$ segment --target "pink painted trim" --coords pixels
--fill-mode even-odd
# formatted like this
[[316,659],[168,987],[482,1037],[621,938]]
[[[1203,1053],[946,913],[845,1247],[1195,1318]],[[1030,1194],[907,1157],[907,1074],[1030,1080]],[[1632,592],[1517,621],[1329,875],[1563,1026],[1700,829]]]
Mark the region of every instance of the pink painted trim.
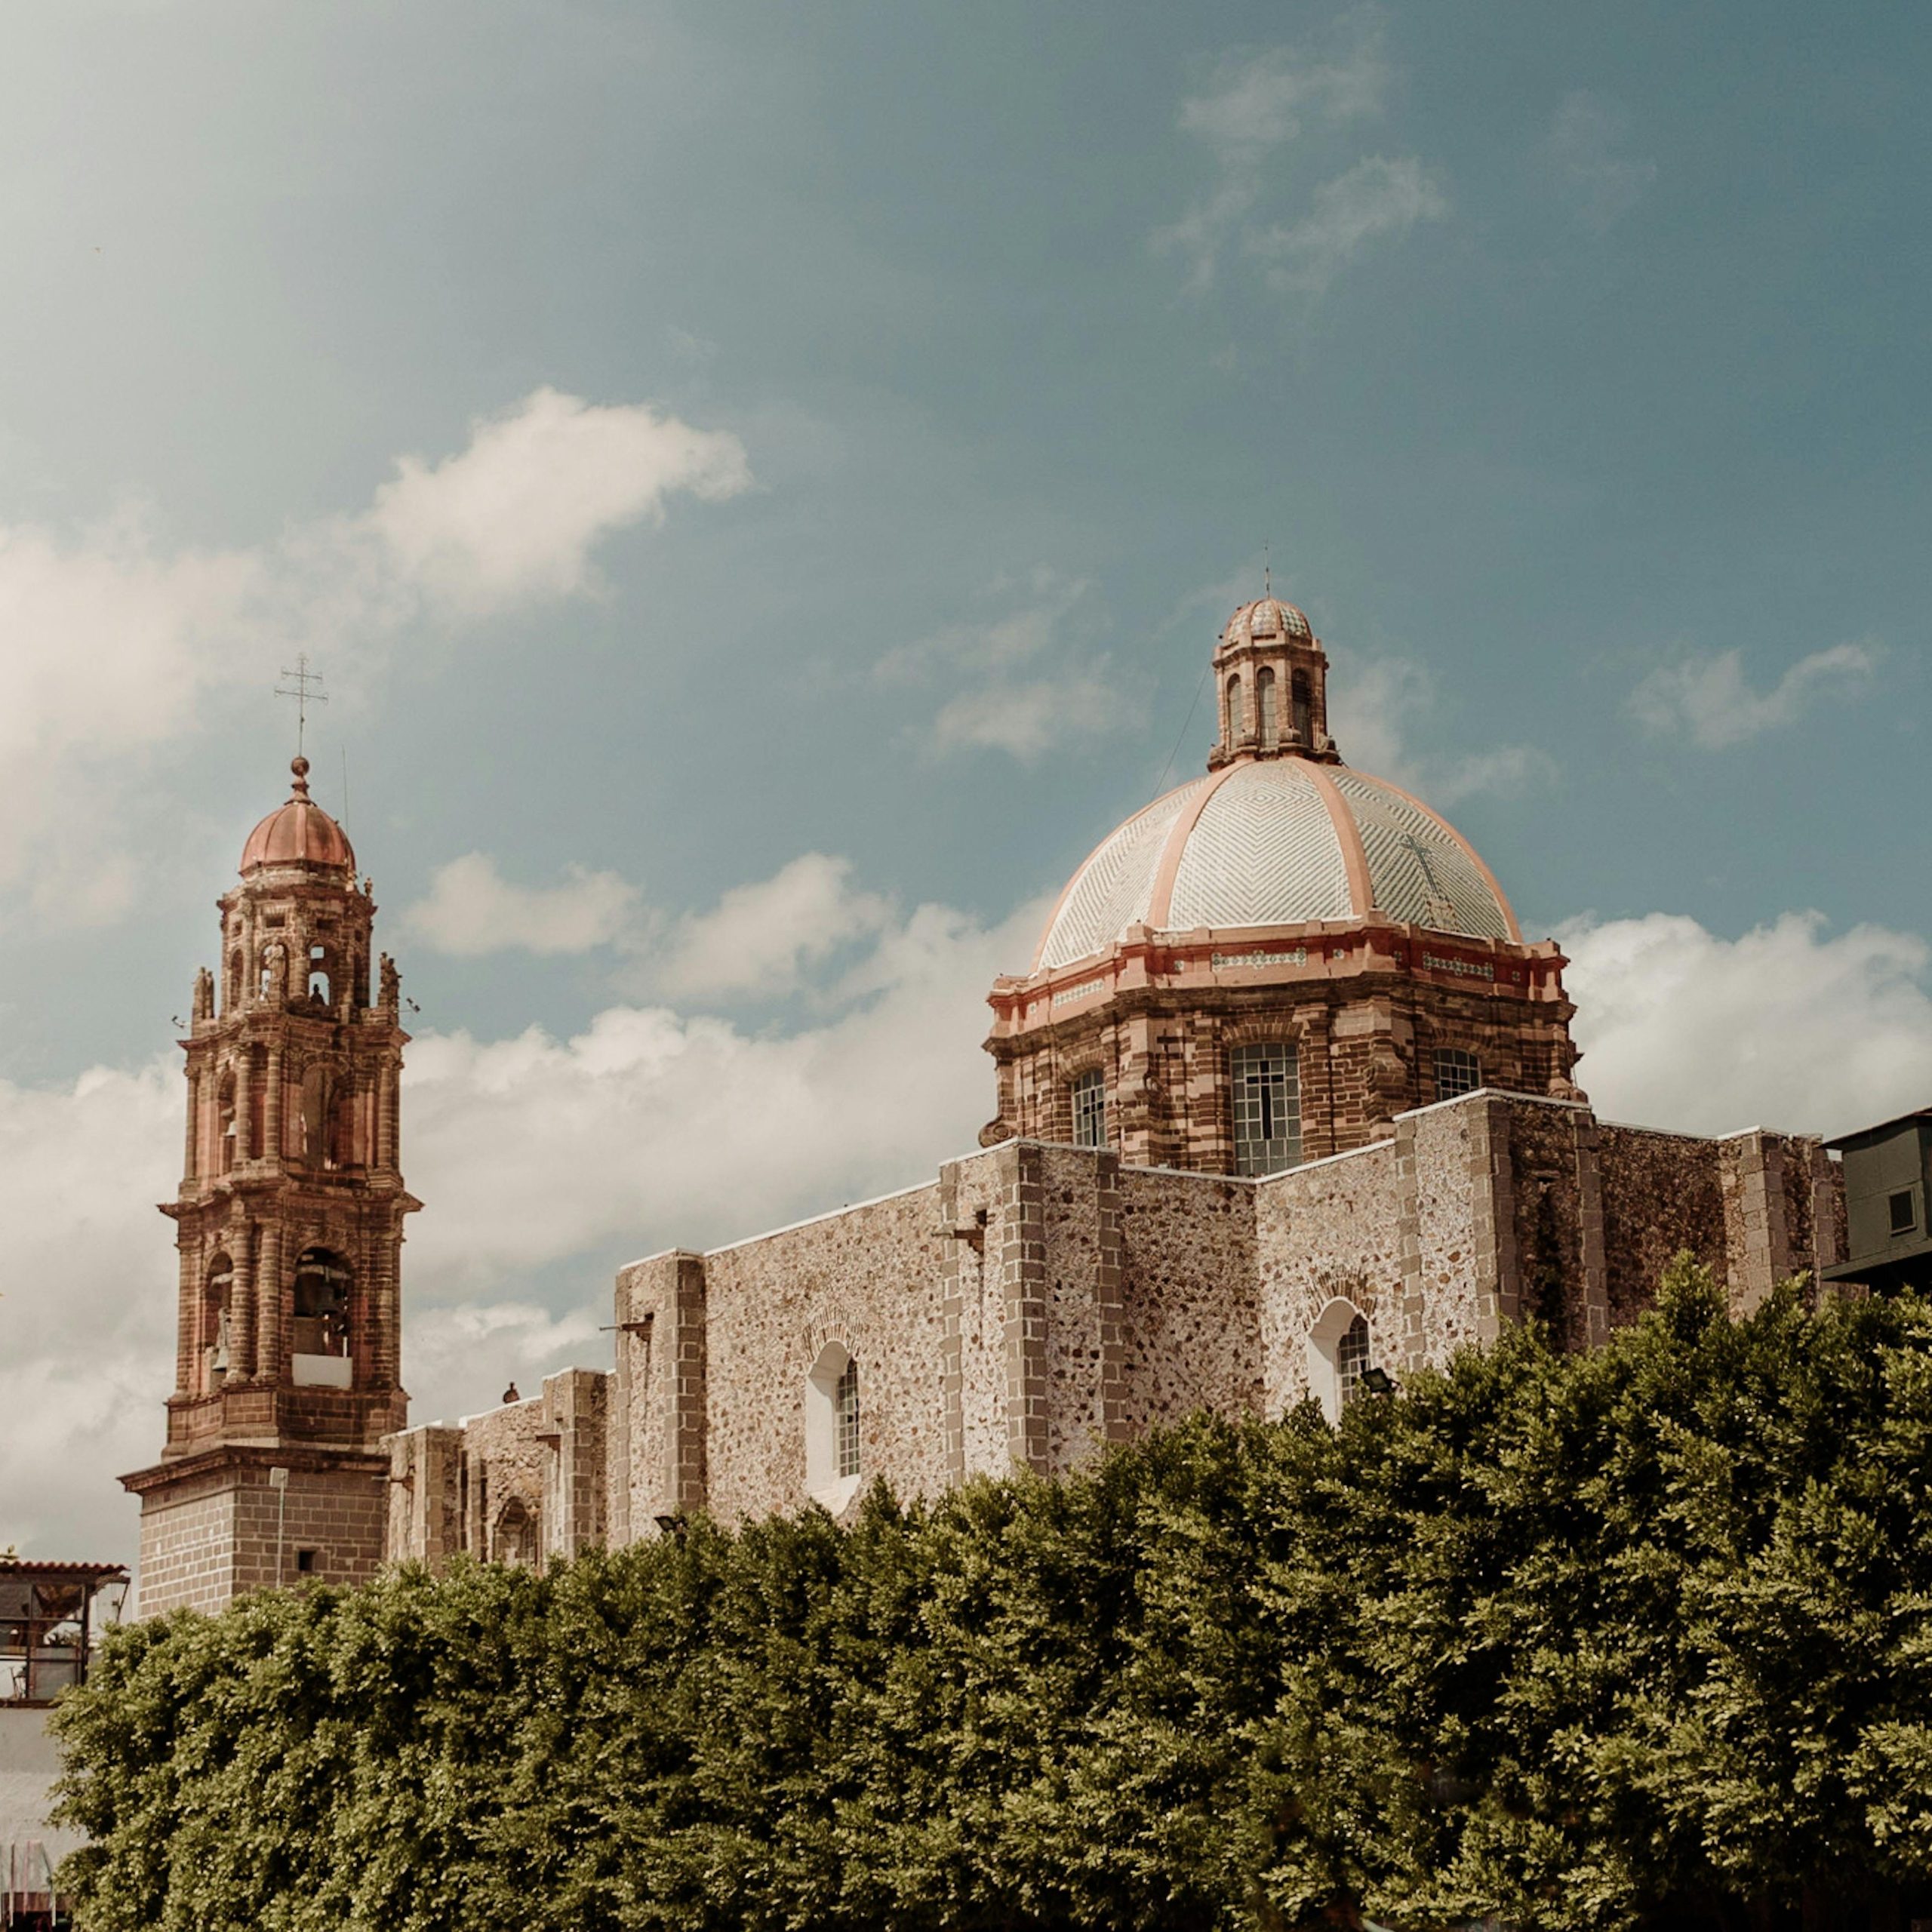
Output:
[[1233,774],[1252,760],[1244,757],[1234,760],[1211,776],[1195,804],[1180,815],[1168,834],[1155,874],[1149,899],[1146,924],[1155,932],[1166,930],[1174,881],[1189,839],[1208,803]]
[[1373,890],[1364,846],[1353,814],[1322,766],[1311,761],[1303,761],[1306,774],[1313,783],[1328,813],[1343,858],[1355,915],[1364,920],[1374,911]]
[[1463,835],[1425,802],[1391,782],[1364,772],[1355,774],[1377,785],[1400,797],[1437,825],[1461,849],[1491,891],[1503,912],[1510,940],[1518,946],[1524,943],[1521,931],[1509,901],[1491,869]]

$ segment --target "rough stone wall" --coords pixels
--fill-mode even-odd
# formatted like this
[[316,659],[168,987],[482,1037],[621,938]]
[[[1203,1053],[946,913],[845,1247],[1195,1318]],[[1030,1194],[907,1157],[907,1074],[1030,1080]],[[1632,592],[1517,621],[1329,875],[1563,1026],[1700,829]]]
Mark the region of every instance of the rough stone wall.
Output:
[[519,1503],[534,1526],[537,1550],[547,1547],[544,1509],[551,1451],[546,1441],[545,1403],[540,1397],[526,1398],[463,1420],[463,1546],[471,1555],[485,1561],[505,1559],[504,1517],[512,1503]]
[[606,1463],[611,1376],[597,1371],[572,1369],[546,1377],[543,1390],[543,1429],[540,1436],[549,1451],[542,1523],[543,1554],[568,1558],[606,1543],[608,1533]]
[[1254,1183],[1255,1248],[1259,1279],[1257,1315],[1262,1407],[1271,1417],[1283,1414],[1312,1393],[1305,1340],[1325,1306],[1337,1297],[1351,1302],[1367,1316],[1378,1360],[1400,1360],[1404,1217],[1398,1179],[1398,1149],[1392,1141],[1330,1158]]
[[462,1485],[465,1432],[460,1427],[431,1424],[386,1438],[390,1460],[386,1556],[391,1561],[419,1561],[437,1567],[463,1547]]
[[617,1291],[617,1368],[611,1397],[611,1441],[608,1453],[608,1527],[614,1540],[632,1540],[649,1532],[654,1523],[703,1506],[706,1497],[706,1298],[704,1257],[685,1251],[672,1251],[632,1264],[619,1272]]
[[703,1256],[709,1506],[726,1522],[796,1507],[805,1500],[804,1408],[808,1376],[829,1342],[841,1342],[859,1362],[861,1468],[866,1478],[882,1475],[903,1494],[931,1494],[944,1485],[946,1466],[943,1377],[946,1241],[940,1238],[940,1189],[934,1183]]
[[1257,1410],[1262,1398],[1260,1304],[1257,1290],[1255,1183],[1245,1180],[1124,1168],[1118,1169],[1118,1214],[1121,1226],[1123,1354],[1121,1432],[1135,1436],[1204,1410],[1230,1414]]
[[1674,1255],[1687,1248],[1722,1276],[1727,1265],[1724,1201],[1719,1177],[1718,1145],[1712,1140],[1601,1123],[1598,1128],[1611,1322],[1618,1326],[1634,1321],[1653,1302],[1658,1281]]

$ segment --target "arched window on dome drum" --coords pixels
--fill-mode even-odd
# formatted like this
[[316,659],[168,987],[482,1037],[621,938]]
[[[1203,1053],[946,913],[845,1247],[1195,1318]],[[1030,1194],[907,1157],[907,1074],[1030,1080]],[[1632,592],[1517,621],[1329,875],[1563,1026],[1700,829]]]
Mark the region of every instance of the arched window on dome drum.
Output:
[[307,1247],[297,1261],[293,1295],[292,1352],[297,1355],[346,1358],[350,1352],[350,1312],[352,1272],[347,1262],[337,1253],[320,1247]]
[[1235,1172],[1243,1176],[1272,1174],[1300,1164],[1300,1158],[1298,1066],[1294,1044],[1285,1041],[1268,1041],[1236,1047],[1231,1055]]
[[1098,1069],[1091,1069],[1076,1076],[1071,1086],[1073,1144],[1081,1147],[1099,1149],[1108,1146],[1106,1125],[1105,1075]]
[[1229,679],[1227,687],[1227,723],[1226,742],[1231,748],[1244,734],[1244,724],[1241,681],[1238,676]]
[[1260,743],[1264,749],[1273,747],[1277,742],[1276,729],[1275,678],[1274,670],[1264,666],[1257,674],[1256,687],[1257,725]]
[[1312,685],[1307,672],[1297,670],[1292,674],[1291,687],[1292,729],[1297,740],[1305,745],[1311,742],[1312,724]]

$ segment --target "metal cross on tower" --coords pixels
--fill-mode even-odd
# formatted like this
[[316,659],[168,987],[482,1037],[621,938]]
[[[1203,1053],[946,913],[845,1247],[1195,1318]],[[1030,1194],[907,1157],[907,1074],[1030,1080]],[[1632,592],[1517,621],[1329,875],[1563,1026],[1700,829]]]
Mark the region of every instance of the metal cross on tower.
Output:
[[306,706],[309,702],[327,703],[327,695],[320,689],[322,681],[321,675],[312,670],[306,652],[297,654],[296,667],[292,670],[285,667],[280,675],[292,681],[291,685],[275,687],[275,694],[296,698],[298,706],[298,756],[303,755]]

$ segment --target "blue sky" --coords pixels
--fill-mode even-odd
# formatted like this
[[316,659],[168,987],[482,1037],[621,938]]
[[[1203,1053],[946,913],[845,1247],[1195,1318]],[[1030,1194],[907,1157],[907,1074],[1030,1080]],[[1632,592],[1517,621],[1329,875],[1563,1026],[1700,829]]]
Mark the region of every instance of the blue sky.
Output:
[[345,814],[420,1014],[405,1165],[428,1204],[407,1257],[418,1419],[481,1404],[511,1373],[595,1359],[614,1262],[671,1243],[706,1244],[918,1177],[992,1111],[979,998],[993,970],[1024,967],[1041,897],[1211,735],[1192,700],[1218,626],[1271,559],[1327,644],[1344,755],[1415,783],[1474,838],[1531,926],[1570,945],[1589,1087],[1607,1113],[1668,1124],[1837,1128],[1924,1097],[1932,1077],[1924,885],[1928,238],[1921,131],[1932,35],[1910,8],[1247,5],[239,5],[70,0],[9,9],[0,48],[0,1137],[17,1268],[0,1303],[0,1412],[35,1420],[0,1447],[1,1540],[125,1548],[129,1518],[110,1481],[158,1444],[173,1279],[162,1198],[179,1150],[174,1028],[247,828],[278,800],[292,730],[275,674],[306,648],[330,681],[311,738],[319,796]]

